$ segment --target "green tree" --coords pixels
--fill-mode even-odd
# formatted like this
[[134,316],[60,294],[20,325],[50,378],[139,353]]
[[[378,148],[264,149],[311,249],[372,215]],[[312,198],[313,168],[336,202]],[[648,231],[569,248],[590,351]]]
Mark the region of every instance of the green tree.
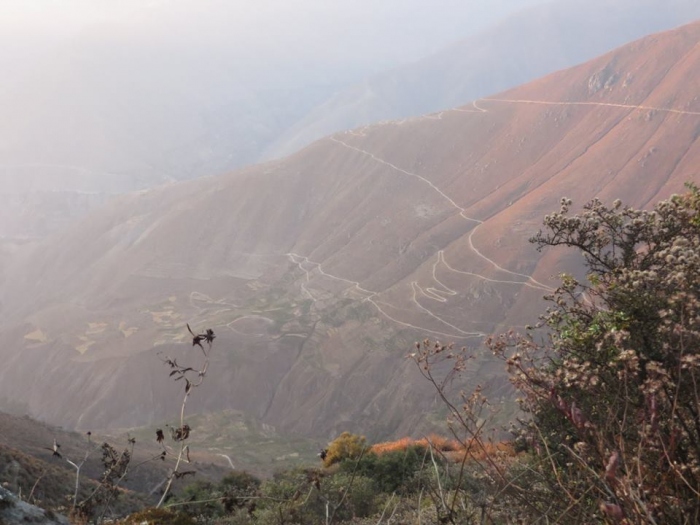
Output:
[[368,453],[358,460],[346,460],[341,463],[341,471],[351,474],[355,472],[373,480],[381,491],[387,493],[404,493],[416,490],[417,486],[412,483],[414,476],[425,466],[427,450],[423,446],[413,446],[403,450],[391,451],[380,454]]
[[238,509],[245,509],[251,513],[256,507],[256,498],[259,494],[261,483],[259,479],[247,472],[234,471],[222,479],[219,485],[220,489],[224,496],[222,502],[227,512],[233,512]]
[[220,516],[224,514],[224,508],[222,504],[222,493],[219,487],[213,482],[206,480],[196,480],[185,487],[179,495],[175,498],[178,505],[177,509],[181,512],[193,517],[201,519],[210,519],[216,516]]

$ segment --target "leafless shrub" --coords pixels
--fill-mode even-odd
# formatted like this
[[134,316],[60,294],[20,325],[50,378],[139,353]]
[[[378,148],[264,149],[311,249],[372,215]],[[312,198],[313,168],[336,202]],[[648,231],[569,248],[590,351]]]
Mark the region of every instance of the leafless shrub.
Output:
[[[201,349],[201,361],[197,367],[187,366],[179,364],[176,359],[164,356],[162,362],[171,368],[170,375],[175,381],[181,381],[184,385],[184,391],[179,420],[179,427],[169,427],[170,438],[176,445],[174,464],[165,483],[165,487],[156,508],[160,508],[165,501],[171,489],[173,481],[195,473],[194,471],[180,471],[183,461],[190,462],[190,449],[187,443],[192,428],[185,421],[185,410],[187,402],[193,390],[202,384],[206,375],[210,360],[210,355],[215,337],[213,330],[208,329],[200,333],[194,333],[188,323],[187,327],[192,337],[192,346]],[[156,429],[156,441],[163,447],[160,459],[165,460],[173,456],[173,452],[165,445],[165,436],[162,429]]]

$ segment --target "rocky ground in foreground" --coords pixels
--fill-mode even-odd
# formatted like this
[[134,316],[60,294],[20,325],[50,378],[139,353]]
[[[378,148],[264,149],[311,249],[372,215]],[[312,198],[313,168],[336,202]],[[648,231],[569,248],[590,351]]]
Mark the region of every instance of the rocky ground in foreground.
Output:
[[67,525],[69,522],[66,517],[45,510],[20,500],[13,494],[0,486],[0,525],[10,525],[16,523],[31,523],[37,525]]

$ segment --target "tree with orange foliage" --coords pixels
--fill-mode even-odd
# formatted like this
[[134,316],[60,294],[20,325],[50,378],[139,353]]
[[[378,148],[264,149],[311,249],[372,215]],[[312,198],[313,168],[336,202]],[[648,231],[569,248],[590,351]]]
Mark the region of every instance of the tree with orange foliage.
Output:
[[339,436],[329,445],[323,460],[324,466],[328,467],[344,460],[353,460],[359,458],[369,449],[364,436],[355,435],[348,432],[344,432]]

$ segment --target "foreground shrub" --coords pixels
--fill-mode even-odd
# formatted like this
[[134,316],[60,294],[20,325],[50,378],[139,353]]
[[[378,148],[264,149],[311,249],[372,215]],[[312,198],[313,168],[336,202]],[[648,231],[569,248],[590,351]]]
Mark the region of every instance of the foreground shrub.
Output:
[[469,355],[438,343],[424,342],[413,355],[425,376],[435,384],[450,410],[453,431],[473,453],[464,455],[483,467],[482,486],[489,491],[484,501],[470,500],[493,520],[555,521],[565,523],[621,523],[679,524],[700,523],[700,192],[693,186],[687,193],[662,202],[649,212],[623,207],[618,200],[610,208],[595,200],[586,205],[578,216],[568,213],[572,202],[563,198],[561,209],[545,218],[546,229],[532,239],[539,249],[556,246],[573,247],[583,254],[587,274],[586,283],[564,274],[560,286],[545,298],[550,302],[538,325],[525,336],[509,333],[489,340],[488,345],[505,363],[526,417],[514,427],[519,448],[528,453],[512,462],[487,451],[483,420],[489,404],[478,388],[456,405],[447,398],[443,384],[432,375],[438,360],[452,359],[452,373],[462,370]]
[[561,211],[545,218],[547,229],[532,240],[540,247],[563,245],[581,249],[589,272],[587,285],[565,275],[561,286],[550,298],[552,305],[541,321],[552,333],[548,345],[535,345],[533,338],[495,340],[492,348],[507,361],[515,385],[523,395],[523,408],[532,415],[531,427],[523,429],[523,436],[551,460],[552,469],[547,474],[556,491],[577,515],[600,516],[617,523],[624,519],[648,523],[700,523],[700,401],[698,385],[700,378],[700,193],[694,187],[687,194],[659,203],[651,213],[621,206],[618,200],[611,209],[594,200],[577,216],[568,216],[569,201],[563,203]]
[[[372,479],[380,490],[387,493],[400,492],[400,493],[409,492],[416,488],[411,483],[417,471],[425,467],[426,459],[426,447],[415,445],[402,450],[387,452],[381,454],[369,453],[356,460],[345,460],[340,464],[341,471],[350,474],[355,473]],[[428,464],[431,459],[427,458]]]

